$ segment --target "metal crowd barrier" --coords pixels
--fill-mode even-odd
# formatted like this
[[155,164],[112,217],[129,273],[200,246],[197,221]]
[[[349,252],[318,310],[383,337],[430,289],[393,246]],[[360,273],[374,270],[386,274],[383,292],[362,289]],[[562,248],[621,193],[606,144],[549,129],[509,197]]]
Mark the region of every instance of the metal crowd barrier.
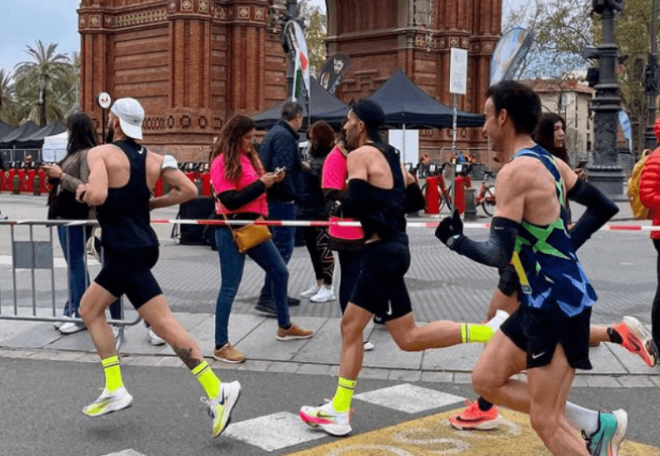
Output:
[[[0,319],[45,322],[82,322],[81,318],[70,318],[62,315],[62,311],[66,303],[71,301],[72,291],[69,286],[70,265],[61,247],[57,231],[58,226],[64,226],[67,245],[71,245],[69,228],[83,226],[87,228],[83,230],[84,248],[83,257],[86,283],[90,283],[94,275],[90,274],[90,269],[97,273],[103,261],[102,248],[95,256],[90,247],[90,241],[93,245],[93,230],[99,224],[95,221],[31,220],[14,221],[0,221],[0,270],[4,272],[0,273]],[[119,302],[122,319],[108,319],[109,323],[118,326],[120,331],[116,341],[118,348],[123,341],[124,327],[135,325],[142,320],[139,316],[133,320],[126,319],[123,307],[123,301],[120,297]]]

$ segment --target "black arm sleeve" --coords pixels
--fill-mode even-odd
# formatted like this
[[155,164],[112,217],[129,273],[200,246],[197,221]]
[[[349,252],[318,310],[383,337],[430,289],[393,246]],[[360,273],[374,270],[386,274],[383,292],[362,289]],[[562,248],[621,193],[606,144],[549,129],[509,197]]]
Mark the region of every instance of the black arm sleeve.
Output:
[[405,190],[404,209],[404,213],[410,213],[422,210],[425,208],[425,200],[418,183],[413,183],[415,184],[408,185]]
[[582,180],[578,179],[575,185],[568,193],[568,198],[582,205],[586,206],[586,210],[570,231],[571,242],[575,252],[597,231],[619,211],[618,207],[598,189],[592,185]]
[[370,213],[373,209],[367,197],[370,193],[369,185],[365,180],[359,179],[351,179],[349,182],[349,197],[342,205],[341,210],[345,216],[358,218],[365,215],[365,213]]
[[480,242],[474,241],[462,235],[458,238],[452,247],[456,252],[484,265],[493,267],[504,268],[510,263],[514,249],[516,236],[520,227],[520,223],[501,217],[494,217],[491,222],[490,235],[489,239],[484,242]]
[[217,197],[225,208],[233,211],[238,209],[249,203],[257,198],[266,191],[266,185],[260,180],[258,180],[240,190],[231,190],[223,192],[217,195]]

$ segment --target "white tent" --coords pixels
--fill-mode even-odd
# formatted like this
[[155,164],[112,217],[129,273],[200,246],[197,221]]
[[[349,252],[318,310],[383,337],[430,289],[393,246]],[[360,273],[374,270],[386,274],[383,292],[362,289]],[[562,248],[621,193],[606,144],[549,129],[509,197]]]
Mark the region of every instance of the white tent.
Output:
[[53,136],[45,137],[42,152],[42,160],[45,162],[58,162],[64,158],[67,152],[68,136],[68,132],[64,132]]

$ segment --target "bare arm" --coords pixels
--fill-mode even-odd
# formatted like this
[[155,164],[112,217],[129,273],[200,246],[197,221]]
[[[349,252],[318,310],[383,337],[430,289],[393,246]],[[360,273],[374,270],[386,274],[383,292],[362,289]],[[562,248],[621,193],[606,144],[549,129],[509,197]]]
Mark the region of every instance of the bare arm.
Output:
[[91,149],[87,156],[87,163],[89,170],[89,179],[87,184],[79,184],[76,190],[76,198],[90,205],[97,206],[102,205],[107,198],[108,192],[108,178],[107,169],[103,154],[105,145]]
[[169,168],[161,171],[161,178],[163,182],[169,184],[171,188],[170,192],[165,195],[151,199],[149,205],[150,209],[154,209],[182,204],[197,197],[198,192],[196,187],[192,181],[190,181],[182,171],[177,168]]

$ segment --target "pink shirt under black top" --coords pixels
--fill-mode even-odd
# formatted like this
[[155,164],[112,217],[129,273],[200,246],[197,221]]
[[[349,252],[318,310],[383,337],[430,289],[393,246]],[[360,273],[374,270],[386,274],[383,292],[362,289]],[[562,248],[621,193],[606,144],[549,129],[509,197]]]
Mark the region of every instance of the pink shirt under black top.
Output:
[[[348,188],[347,176],[348,178],[347,159],[338,147],[335,147],[328,155],[325,160],[323,167],[321,188],[335,190],[346,191]],[[350,240],[362,239],[364,235],[362,229],[358,227],[346,227],[330,226],[328,232],[332,236],[336,238]],[[345,221],[350,221],[353,219],[341,219]],[[330,220],[337,220],[334,216]]]
[[[240,190],[255,182],[260,178],[259,174],[255,171],[252,164],[246,155],[241,154],[240,159],[242,170],[241,176],[237,182],[226,179],[224,167],[224,154],[220,154],[213,162],[210,169],[211,180],[217,195],[227,191],[236,190]],[[243,213],[247,212],[259,214],[265,217],[268,215],[268,208],[266,200],[266,194],[264,193],[256,199],[248,203],[236,210],[229,210],[217,201],[216,204],[216,210],[218,214],[224,214]]]

